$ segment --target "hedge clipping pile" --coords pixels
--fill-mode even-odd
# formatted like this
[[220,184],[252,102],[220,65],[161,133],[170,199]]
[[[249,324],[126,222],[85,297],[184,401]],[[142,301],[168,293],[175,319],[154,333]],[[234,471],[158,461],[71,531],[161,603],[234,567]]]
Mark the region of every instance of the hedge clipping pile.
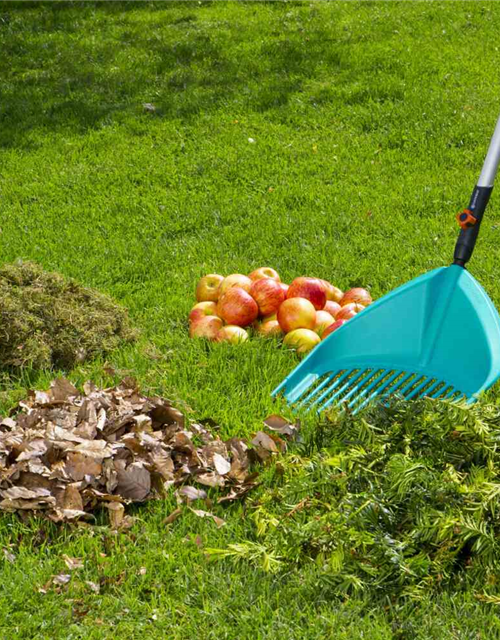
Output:
[[19,261],[13,264],[7,264],[0,267],[0,370],[18,370],[22,368],[63,368],[68,369],[97,355],[104,356],[124,342],[130,342],[136,339],[137,333],[130,325],[126,310],[107,296],[56,273],[48,272],[38,265],[31,262]]

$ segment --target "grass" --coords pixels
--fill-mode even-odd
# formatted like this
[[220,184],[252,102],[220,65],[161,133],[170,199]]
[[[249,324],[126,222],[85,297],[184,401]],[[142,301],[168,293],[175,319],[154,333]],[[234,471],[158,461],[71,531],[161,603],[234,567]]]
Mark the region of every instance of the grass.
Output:
[[[4,263],[26,258],[113,296],[129,308],[133,322],[143,330],[143,343],[114,353],[107,361],[118,373],[112,379],[100,360],[68,372],[74,382],[110,383],[131,371],[148,390],[172,398],[192,418],[213,417],[226,435],[249,435],[269,412],[289,410],[269,398],[269,392],[295,364],[294,355],[258,339],[237,348],[188,340],[186,322],[198,277],[208,272],[248,272],[262,264],[276,268],[287,283],[296,275],[319,275],[341,287],[368,286],[375,298],[429,269],[450,263],[457,231],[453,215],[468,203],[498,113],[500,8],[490,2],[372,2],[6,3],[0,10],[1,81],[0,254]],[[137,509],[138,523],[131,531],[114,536],[106,529],[70,530],[1,517],[0,545],[13,551],[15,562],[5,561],[0,600],[0,628],[4,638],[105,638],[109,637],[234,638],[491,638],[500,636],[494,605],[478,601],[471,592],[446,592],[414,602],[388,600],[375,605],[361,596],[342,598],[324,582],[319,567],[273,575],[243,564],[213,563],[205,557],[205,547],[221,547],[250,537],[253,528],[243,505],[219,510],[228,523],[221,530],[190,513],[167,528],[161,521],[176,505],[168,502]],[[497,195],[493,194],[470,269],[499,307]],[[0,391],[4,410],[29,386],[45,387],[55,372],[26,373]],[[61,554],[85,557],[85,565],[59,593],[37,591],[53,575],[66,571]],[[100,581],[102,591],[96,595],[84,581]],[[143,103],[155,104],[155,112],[144,111]]]

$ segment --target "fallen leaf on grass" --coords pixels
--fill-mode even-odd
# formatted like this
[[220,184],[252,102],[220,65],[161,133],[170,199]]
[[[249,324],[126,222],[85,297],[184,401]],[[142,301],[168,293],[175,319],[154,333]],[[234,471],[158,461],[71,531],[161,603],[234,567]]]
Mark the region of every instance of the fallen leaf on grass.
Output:
[[172,523],[180,516],[182,512],[182,508],[178,507],[163,520],[163,524],[168,525]]
[[137,501],[143,501],[150,492],[151,484],[151,477],[149,471],[140,463],[133,463],[124,470],[117,473],[117,478],[118,482],[116,490],[122,497]]
[[69,570],[73,570],[78,569],[83,567],[84,565],[83,559],[74,557],[71,557],[63,553],[62,557],[65,563]]
[[70,580],[72,575],[68,574],[60,574],[55,576],[52,579],[52,583],[58,585],[62,585],[67,584]]
[[203,510],[194,509],[190,507],[188,508],[199,517],[204,518],[210,518],[214,521],[217,526],[217,528],[219,528],[226,524],[226,523],[223,519],[218,517],[211,513]]
[[14,563],[16,559],[15,555],[5,548],[3,548],[3,550],[4,556],[7,561],[11,563]]
[[186,497],[188,501],[192,501],[200,499],[205,499],[207,496],[206,492],[200,489],[196,489],[195,487],[189,486],[184,486],[177,491],[178,495]]
[[100,585],[97,583],[90,581],[85,581],[85,582],[94,593],[99,594],[100,592]]
[[231,464],[228,460],[218,453],[214,453],[213,458],[214,465],[217,472],[219,474],[222,476],[228,473],[231,468]]
[[271,430],[279,433],[282,435],[294,438],[297,436],[300,429],[300,424],[298,420],[295,424],[291,423],[283,417],[277,414],[273,414],[264,419],[264,425],[268,427]]
[[123,521],[124,515],[125,510],[123,504],[116,502],[112,502],[104,504],[108,508],[110,524],[112,529],[118,529]]

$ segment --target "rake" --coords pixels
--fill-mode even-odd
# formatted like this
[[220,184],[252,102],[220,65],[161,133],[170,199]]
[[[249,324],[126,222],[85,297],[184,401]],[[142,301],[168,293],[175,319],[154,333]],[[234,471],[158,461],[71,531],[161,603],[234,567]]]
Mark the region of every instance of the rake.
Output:
[[426,397],[471,403],[500,377],[500,316],[484,289],[465,268],[473,252],[483,215],[491,194],[500,158],[500,122],[499,118],[476,186],[473,191],[469,206],[456,216],[461,229],[454,253],[454,262],[449,266],[435,269],[403,285],[376,301],[333,332],[312,351],[273,392],[273,396],[283,391],[287,401],[305,409],[320,412],[330,407],[340,406],[356,413],[372,402],[388,403],[395,397],[406,400]]

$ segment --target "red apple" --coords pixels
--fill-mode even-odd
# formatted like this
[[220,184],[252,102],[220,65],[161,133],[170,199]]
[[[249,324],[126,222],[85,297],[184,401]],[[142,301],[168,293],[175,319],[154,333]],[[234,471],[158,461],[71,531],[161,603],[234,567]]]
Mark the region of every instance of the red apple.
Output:
[[333,316],[325,310],[320,310],[316,312],[316,320],[314,330],[318,335],[322,335],[323,331],[335,321]]
[[364,309],[365,307],[357,302],[350,302],[344,305],[337,313],[334,320],[347,320],[347,318],[352,318],[353,315],[355,315]]
[[322,340],[323,340],[334,331],[347,322],[347,320],[345,319],[340,319],[342,320],[338,320],[331,325],[325,329],[322,335]]
[[298,328],[286,334],[282,344],[285,346],[296,348],[297,353],[304,353],[309,351],[318,344],[321,342],[320,337],[314,331],[303,328]]
[[209,274],[202,277],[198,282],[196,288],[196,299],[198,302],[205,301],[217,301],[219,294],[219,287],[225,278],[223,276],[216,274]]
[[236,286],[244,289],[248,293],[253,282],[246,276],[242,274],[232,274],[223,279],[220,285],[219,292],[219,299],[228,289]]
[[210,301],[203,301],[198,303],[194,306],[190,312],[189,317],[189,321],[190,323],[194,322],[207,315],[217,315],[217,306],[216,302]]
[[336,320],[353,318],[352,317],[365,308],[363,305],[356,303],[349,303],[341,308],[341,310],[336,314],[335,318]]
[[340,304],[342,307],[348,304],[353,303],[358,303],[366,307],[372,303],[372,299],[370,293],[366,289],[360,288],[353,288],[345,292],[340,302]]
[[192,323],[190,327],[189,335],[192,339],[194,337],[207,338],[214,341],[219,331],[223,326],[223,322],[221,318],[217,316],[204,316],[197,321]]
[[260,323],[257,329],[258,334],[265,337],[272,336],[277,336],[282,335],[283,332],[277,320],[269,320],[265,322],[264,321]]
[[314,329],[316,317],[316,311],[312,302],[304,298],[298,297],[286,299],[280,306],[277,314],[277,318],[282,330],[286,333],[299,328]]
[[340,311],[341,307],[339,303],[331,300],[327,300],[326,304],[325,302],[324,310],[331,314],[335,319],[337,313]]
[[327,300],[332,301],[339,303],[341,299],[344,294],[341,290],[333,285],[328,281],[321,279],[320,278],[320,282],[324,285]]
[[265,278],[269,278],[274,280],[278,282],[280,281],[280,277],[278,273],[273,269],[269,267],[260,267],[249,274],[249,278],[253,281],[257,281],[257,280]]
[[293,280],[287,292],[287,299],[298,297],[308,299],[314,306],[318,310],[323,309],[326,302],[326,294],[324,286],[317,278],[300,277]]
[[285,299],[287,297],[287,293],[289,288],[289,285],[284,283],[281,283],[280,281],[280,285],[285,295]]
[[269,278],[263,278],[254,281],[249,292],[256,302],[259,308],[259,313],[264,316],[271,314],[277,311],[282,302],[284,301],[285,297],[284,293],[280,285],[276,280]]
[[258,316],[258,306],[254,299],[242,288],[237,286],[233,286],[226,291],[219,299],[217,306],[218,315],[229,325],[246,326],[251,324]]
[[225,341],[235,344],[248,340],[248,334],[246,330],[239,326],[233,325],[227,325],[219,330],[215,339],[220,342]]

